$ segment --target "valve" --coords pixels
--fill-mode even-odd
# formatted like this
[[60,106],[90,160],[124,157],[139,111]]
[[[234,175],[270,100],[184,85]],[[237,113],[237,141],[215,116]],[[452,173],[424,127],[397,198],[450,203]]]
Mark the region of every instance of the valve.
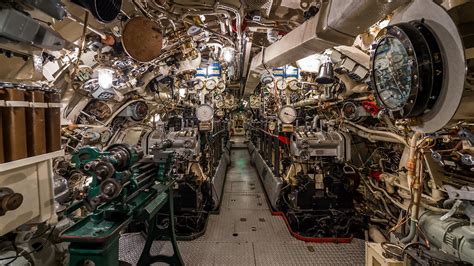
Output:
[[16,209],[20,207],[23,202],[23,198],[22,194],[18,193],[15,193],[12,189],[8,188],[0,188],[0,216],[4,216],[6,212],[15,210]]

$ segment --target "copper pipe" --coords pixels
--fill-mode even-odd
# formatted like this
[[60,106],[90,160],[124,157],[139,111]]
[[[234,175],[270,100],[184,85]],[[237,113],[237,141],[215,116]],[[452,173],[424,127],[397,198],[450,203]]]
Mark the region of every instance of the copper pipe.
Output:
[[[27,139],[28,149],[27,147],[29,157],[40,155],[46,153],[46,142],[45,119],[45,108],[43,107],[31,106],[33,107],[27,108],[26,116],[27,126]],[[40,91],[29,91],[25,93],[25,99],[30,102],[34,104],[38,103],[40,104],[44,104],[44,92]]]
[[[60,107],[51,107],[51,106],[45,110],[46,132],[46,148],[47,152],[52,152],[57,151],[61,149],[61,130]],[[45,101],[50,104],[60,104],[60,97],[58,93],[48,92],[44,95],[45,97]]]
[[[3,107],[2,117],[4,139],[4,156],[6,162],[22,159],[27,157],[26,125],[25,107],[17,106]],[[10,102],[14,105],[18,105],[18,103],[25,102],[24,95],[24,91],[10,88],[5,88],[0,96],[2,100]]]

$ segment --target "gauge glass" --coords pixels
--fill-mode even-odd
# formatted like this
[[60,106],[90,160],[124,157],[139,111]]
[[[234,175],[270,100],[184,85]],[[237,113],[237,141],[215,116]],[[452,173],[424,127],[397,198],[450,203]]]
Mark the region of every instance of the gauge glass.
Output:
[[295,80],[292,80],[288,82],[288,86],[290,90],[295,91],[299,89],[299,85],[297,80],[293,79]]
[[285,106],[280,109],[278,116],[281,122],[286,124],[290,124],[294,122],[296,120],[297,116],[296,110],[293,107],[289,106]]
[[202,90],[204,85],[204,83],[201,79],[197,79],[199,80],[196,80],[193,86],[194,89],[197,90]]
[[213,91],[215,89],[217,84],[215,80],[213,79],[208,79],[206,82],[206,89],[210,91]]
[[206,122],[212,120],[214,112],[213,108],[209,105],[205,104],[198,106],[196,110],[196,116],[198,120],[202,122]]
[[277,89],[280,90],[285,90],[287,86],[285,85],[287,85],[285,80],[283,79],[278,79],[276,82]]
[[412,79],[413,75],[412,62],[417,59],[411,57],[400,40],[392,37],[385,37],[379,44],[375,52],[374,61],[374,79],[377,92],[381,101],[388,109],[396,111],[402,109],[407,102],[412,89]]
[[221,92],[225,90],[226,86],[225,87],[225,82],[221,80],[221,81],[218,82],[217,87]]

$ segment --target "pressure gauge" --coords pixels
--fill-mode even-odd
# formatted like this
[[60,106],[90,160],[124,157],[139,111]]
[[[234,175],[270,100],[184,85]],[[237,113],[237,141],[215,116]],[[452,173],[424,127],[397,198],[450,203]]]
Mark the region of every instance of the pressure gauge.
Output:
[[206,122],[212,120],[214,112],[213,108],[209,105],[205,104],[202,104],[196,108],[196,115],[197,119],[201,122]]
[[224,106],[224,102],[221,100],[217,101],[216,102],[216,107],[219,108],[223,108]]
[[221,80],[217,83],[217,87],[220,92],[223,92],[226,88],[225,82]]
[[412,22],[410,23],[404,23],[388,26],[385,34],[378,42],[372,60],[372,78],[379,101],[398,118],[415,117],[427,113],[436,102],[441,90],[442,84],[442,74],[443,68],[442,57],[436,39],[429,29],[424,23]]
[[276,128],[276,123],[274,121],[270,121],[268,124],[268,130],[270,131],[274,131]]
[[277,89],[280,90],[285,90],[287,86],[285,79],[278,79],[276,82]]
[[297,116],[296,111],[293,107],[289,106],[283,106],[280,110],[278,114],[278,117],[282,123],[286,124],[290,124],[294,122],[296,120]]
[[206,88],[208,91],[212,91],[216,88],[217,84],[216,80],[212,79],[208,79],[206,82]]
[[204,85],[204,83],[201,79],[197,79],[196,81],[195,79],[195,82],[193,86],[193,89],[198,91],[203,89]]
[[224,110],[220,109],[216,111],[216,116],[220,117],[224,117],[225,113]]
[[293,79],[288,82],[288,86],[291,91],[296,91],[300,88],[299,85],[298,81],[295,79]]

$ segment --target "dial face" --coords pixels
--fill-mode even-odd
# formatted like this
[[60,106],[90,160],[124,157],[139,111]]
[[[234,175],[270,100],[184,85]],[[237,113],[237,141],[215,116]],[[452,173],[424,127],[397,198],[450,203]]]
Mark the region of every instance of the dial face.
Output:
[[290,90],[295,91],[299,89],[299,85],[297,80],[295,79],[292,80],[288,82],[288,86]]
[[202,90],[204,86],[204,82],[200,79],[197,79],[194,84],[193,87],[194,90]]
[[210,91],[212,91],[216,88],[217,84],[216,80],[212,79],[208,79],[206,82],[206,89]]
[[223,108],[224,106],[224,102],[220,100],[216,102],[216,107],[219,108]]
[[212,120],[214,112],[213,108],[209,105],[205,104],[198,106],[196,110],[196,116],[198,120],[202,122],[206,122]]
[[225,87],[225,82],[221,80],[221,81],[218,82],[217,87],[219,91],[223,92],[225,90],[226,86]]
[[276,123],[272,122],[269,122],[268,127],[268,128],[270,131],[274,131],[276,128]]
[[280,109],[278,116],[281,122],[286,124],[290,124],[294,122],[296,120],[297,116],[296,111],[293,107],[289,106],[285,106]]
[[385,37],[379,44],[375,52],[374,59],[374,79],[377,91],[381,101],[388,109],[396,111],[401,109],[407,102],[412,89],[412,80],[413,74],[412,63],[415,59],[410,57],[406,49],[400,40],[393,37]]
[[276,82],[277,89],[280,90],[285,90],[287,86],[285,79],[278,79]]

